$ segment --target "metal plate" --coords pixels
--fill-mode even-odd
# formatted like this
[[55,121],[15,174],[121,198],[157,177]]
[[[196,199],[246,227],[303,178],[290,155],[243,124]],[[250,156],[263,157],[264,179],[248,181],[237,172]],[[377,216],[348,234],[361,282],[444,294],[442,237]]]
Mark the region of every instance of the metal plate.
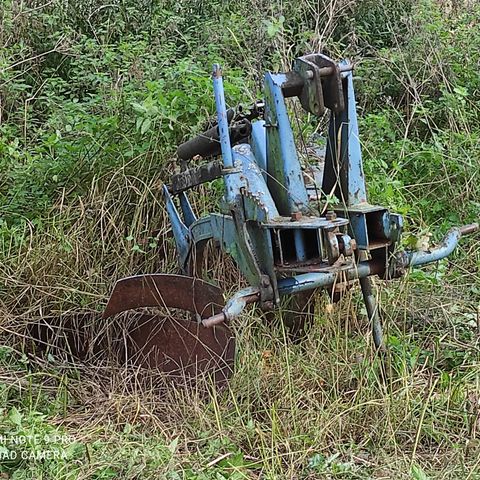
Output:
[[200,323],[172,318],[164,318],[154,315],[140,315],[129,327],[128,336],[126,343],[127,362],[146,368],[158,369],[168,374],[170,378],[181,381],[194,379],[204,374],[212,375],[216,384],[224,382],[231,376],[234,367],[235,343],[234,337],[229,328],[224,324],[209,328],[205,328]]
[[181,275],[157,274],[151,274],[128,277],[117,281],[102,317],[106,318],[128,310],[145,307],[166,307],[182,309],[197,314],[204,318],[220,312],[224,305],[222,291],[217,287],[200,279]]
[[115,364],[130,367],[135,371],[140,367],[164,372],[168,380],[180,385],[191,384],[199,377],[210,375],[215,383],[220,385],[230,378],[234,370],[235,340],[230,328],[224,324],[206,328],[196,322],[181,320],[173,316],[132,313],[122,315],[113,320],[103,320],[90,313],[66,314],[60,317],[46,317],[34,324],[29,325],[28,332],[35,345],[33,350],[37,355],[39,351],[48,352],[61,359],[90,362],[103,362],[113,360]]
[[[149,307],[158,308],[163,314],[129,314],[125,319],[124,336],[117,338],[109,345],[109,349],[119,352],[127,364],[153,369],[157,369],[168,374],[169,378],[183,383],[191,381],[204,374],[212,375],[214,382],[218,384],[226,381],[233,372],[235,349],[235,340],[228,326],[224,324],[206,329],[201,323],[184,318],[179,310],[190,312],[205,318],[220,312],[224,305],[222,291],[217,287],[200,279],[181,275],[154,274],[130,277],[117,281],[103,316],[107,318],[128,310]],[[122,316],[117,319],[123,323]]]

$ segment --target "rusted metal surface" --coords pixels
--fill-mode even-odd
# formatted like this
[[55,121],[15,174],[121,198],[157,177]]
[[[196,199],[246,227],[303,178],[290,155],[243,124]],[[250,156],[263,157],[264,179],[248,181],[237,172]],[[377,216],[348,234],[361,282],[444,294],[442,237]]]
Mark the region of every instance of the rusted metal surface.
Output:
[[93,326],[97,326],[101,331],[102,327],[97,318],[89,312],[79,312],[56,316],[44,316],[37,321],[27,326],[28,337],[33,341],[32,348],[35,353],[45,351],[50,353],[59,358],[69,358],[83,360],[96,353],[93,340],[96,336]]
[[212,316],[204,320],[202,320],[202,323],[205,328],[210,328],[216,325],[218,325],[224,323],[226,319],[225,312],[220,313]]
[[321,272],[326,273],[337,272],[342,273],[340,272],[350,269],[354,265],[354,261],[351,259],[342,263],[338,262],[334,265],[330,265],[326,262],[319,259],[307,262],[303,263],[296,263],[276,266],[276,271],[280,273],[288,274],[299,273],[306,273]]
[[337,234],[331,231],[327,231],[325,235],[327,256],[328,256],[328,261],[329,265],[333,265],[338,259],[340,255],[340,249]]
[[166,374],[169,380],[181,384],[191,384],[198,376],[211,375],[216,384],[220,384],[230,377],[234,369],[235,339],[230,329],[225,323],[206,329],[202,324],[175,316],[178,312],[171,315],[164,315],[163,308],[160,314],[143,314],[136,313],[121,315],[114,320],[105,320],[91,313],[73,313],[57,317],[46,317],[36,323],[29,326],[28,333],[33,342],[32,348],[35,353],[47,352],[57,358],[68,360],[87,362],[109,361],[116,365],[154,369]]
[[128,310],[144,307],[158,307],[161,314],[134,314],[128,317],[121,337],[117,336],[110,348],[121,353],[125,363],[158,370],[179,381],[192,380],[202,374],[212,375],[215,383],[221,383],[227,380],[233,371],[235,348],[234,338],[226,323],[207,328],[194,319],[181,318],[182,314],[178,310],[190,312],[203,318],[207,318],[219,313],[224,305],[222,293],[218,287],[197,278],[179,275],[154,274],[130,277],[117,282],[104,314],[104,319]]
[[335,212],[333,211],[327,211],[325,215],[326,220],[331,221],[335,221],[337,218],[337,216]]
[[208,328],[196,322],[169,317],[163,318],[156,315],[140,315],[129,326],[125,350],[127,362],[141,367],[157,369],[178,380],[197,378],[199,375],[206,374],[212,375],[215,383],[222,383],[230,377],[233,371],[235,351],[235,342],[234,337],[227,325],[223,324]]
[[297,216],[298,212],[294,212],[294,217],[292,213],[289,217],[282,216],[278,216],[269,221],[262,224],[265,228],[272,228],[274,229],[279,228],[288,229],[297,228],[308,229],[333,228],[348,225],[348,220],[344,218],[337,218],[333,220],[329,220],[324,217],[315,217],[304,215]]
[[182,309],[200,315],[203,319],[219,312],[224,304],[222,292],[218,287],[199,279],[182,275],[150,274],[129,277],[119,280],[116,284],[109,300],[103,316],[107,318],[124,311],[144,307],[166,307]]
[[474,224],[470,224],[459,227],[459,232],[460,232],[462,236],[472,234],[478,231],[480,227],[478,223],[472,223]]
[[[299,97],[301,103],[304,109],[319,117],[323,114],[326,107],[337,113],[343,110],[345,107],[343,96],[341,74],[339,66],[331,59],[321,54],[312,54],[297,58],[294,62],[294,70],[303,78],[303,87]],[[351,69],[351,65],[342,65],[343,69]]]
[[172,193],[178,193],[184,191],[201,184],[221,177],[223,172],[223,164],[219,161],[214,161],[203,165],[189,169],[181,173],[176,174],[172,176],[171,189]]

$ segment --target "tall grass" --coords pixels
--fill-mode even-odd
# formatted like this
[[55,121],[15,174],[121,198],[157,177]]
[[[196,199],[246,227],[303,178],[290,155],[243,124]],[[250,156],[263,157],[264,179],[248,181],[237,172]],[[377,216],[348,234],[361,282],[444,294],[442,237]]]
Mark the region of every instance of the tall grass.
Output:
[[[355,61],[363,148],[371,200],[391,207],[406,215],[409,245],[431,234],[434,239],[449,226],[478,218],[480,211],[478,181],[479,144],[478,6],[468,2],[354,1],[298,2],[132,2],[3,2],[0,37],[0,273],[3,346],[0,350],[0,392],[3,402],[0,435],[67,433],[69,442],[31,442],[22,449],[32,453],[50,448],[67,453],[66,459],[2,461],[1,472],[14,478],[168,478],[172,479],[315,478],[478,478],[480,474],[478,431],[480,423],[478,321],[480,247],[476,237],[467,242],[464,252],[421,273],[416,272],[395,283],[378,283],[389,348],[385,361],[386,376],[374,351],[358,291],[352,288],[338,304],[332,305],[326,296],[318,295],[314,320],[302,342],[291,342],[279,315],[273,320],[252,309],[233,325],[237,340],[236,374],[226,389],[162,392],[156,372],[125,369],[103,360],[95,364],[68,361],[62,355],[32,354],[29,325],[67,314],[89,314],[98,319],[115,279],[138,272],[175,272],[175,253],[160,195],[161,186],[176,168],[173,151],[179,142],[201,128],[214,109],[208,69],[214,60],[225,64],[228,102],[247,102],[258,96],[263,69],[286,69],[295,55],[326,48],[333,57],[349,56]],[[210,263],[209,275],[227,290],[241,282],[234,268],[225,268],[222,259]],[[217,185],[194,192],[191,200],[199,214],[210,210]],[[302,118],[305,136],[318,127],[310,118]]]

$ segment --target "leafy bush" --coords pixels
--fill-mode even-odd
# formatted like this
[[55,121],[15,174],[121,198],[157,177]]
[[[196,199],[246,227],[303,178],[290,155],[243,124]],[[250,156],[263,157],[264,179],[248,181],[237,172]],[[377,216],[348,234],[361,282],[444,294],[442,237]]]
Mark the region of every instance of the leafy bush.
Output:
[[368,112],[362,120],[362,139],[365,145],[366,165],[372,194],[376,201],[386,203],[409,214],[412,223],[441,223],[445,226],[475,220],[480,214],[478,183],[472,181],[479,156],[480,84],[478,73],[480,36],[473,34],[478,23],[479,6],[475,4],[448,13],[439,2],[422,2],[414,8],[406,26],[406,33],[394,46],[378,50],[374,58],[363,61],[359,69],[360,75],[369,78],[361,83],[361,101]]

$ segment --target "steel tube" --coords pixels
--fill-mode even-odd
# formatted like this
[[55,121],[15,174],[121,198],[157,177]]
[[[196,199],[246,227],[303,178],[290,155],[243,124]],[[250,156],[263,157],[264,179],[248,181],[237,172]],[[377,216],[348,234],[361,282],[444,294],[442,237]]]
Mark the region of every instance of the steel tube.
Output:
[[241,290],[234,294],[228,301],[222,312],[203,320],[202,321],[203,326],[209,328],[222,322],[230,320],[240,315],[246,306],[248,304],[256,302],[260,299],[260,292],[258,288],[254,287],[248,287]]
[[[386,266],[382,262],[370,260],[363,260],[348,269],[329,272],[316,272],[301,274],[291,277],[283,278],[278,280],[278,290],[281,295],[293,295],[302,292],[333,285],[337,280],[340,273],[344,274],[345,281],[360,279],[363,296],[369,317],[372,321],[374,340],[377,348],[383,349],[382,331],[379,314],[370,279],[366,278],[372,275],[384,275]],[[479,224],[473,224],[451,229],[444,238],[440,245],[427,252],[405,252],[396,260],[404,266],[414,266],[434,262],[447,256],[455,249],[461,236],[475,232],[479,230]],[[246,305],[259,300],[260,296],[259,288],[249,287],[236,293],[228,302],[222,313],[209,318],[202,321],[203,325],[208,327],[236,317],[242,312]]]
[[[285,278],[278,281],[278,286],[280,295],[286,295],[295,294],[317,288],[329,286],[334,284],[338,277],[339,271],[336,272],[322,273],[321,272],[302,274],[292,277]],[[249,303],[254,303],[260,299],[260,292],[258,288],[254,287],[248,287],[237,292],[229,301],[221,313],[201,321],[205,327],[210,327],[226,320],[230,320],[238,316]],[[369,261],[365,261],[343,271],[347,280],[362,278],[372,275],[382,273],[384,266],[377,262]]]
[[450,255],[456,247],[462,235],[466,235],[478,231],[479,227],[478,223],[471,224],[461,227],[456,227],[449,230],[439,245],[428,251],[423,251],[407,252],[407,264],[410,266],[415,266],[422,265],[437,261]]
[[384,345],[382,324],[377,302],[372,283],[372,279],[369,277],[365,277],[359,279],[363,297],[369,320],[371,321],[374,344],[378,350],[385,350],[385,345]]
[[[222,152],[222,147],[220,142],[218,125],[200,134],[179,146],[177,149],[177,156],[183,160],[189,160],[198,155],[204,158],[216,155]],[[252,126],[250,122],[246,119],[229,125],[229,132],[230,144],[235,144],[244,140],[251,134]]]
[[[383,333],[382,320],[379,309],[374,286],[371,276],[358,279],[360,284],[365,306],[367,311],[368,318],[371,323],[372,333],[375,346],[379,351],[385,351],[385,346],[383,338]],[[368,261],[368,252],[361,250],[357,252],[358,260],[363,261]]]
[[214,63],[213,68],[213,84],[215,100],[217,112],[217,119],[223,162],[225,168],[233,168],[233,163],[230,140],[227,111],[225,101],[222,75],[222,71],[220,65]]
[[[317,272],[302,274],[292,277],[285,278],[278,281],[278,288],[281,295],[289,295],[317,288],[333,285],[337,279],[340,271],[324,273],[322,272]],[[380,274],[384,268],[379,262],[365,261],[357,264],[347,270],[343,271],[347,280],[352,280],[366,277],[370,275]]]

